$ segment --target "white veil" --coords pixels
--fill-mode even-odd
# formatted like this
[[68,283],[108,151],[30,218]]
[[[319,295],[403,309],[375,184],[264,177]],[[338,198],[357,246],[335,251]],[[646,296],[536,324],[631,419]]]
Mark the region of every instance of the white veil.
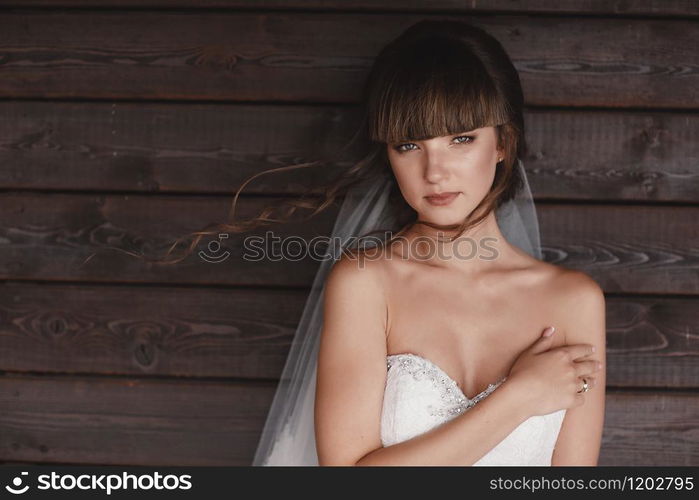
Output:
[[[332,243],[328,250],[332,254],[321,262],[299,323],[274,397],[263,430],[252,465],[281,466],[318,466],[314,428],[314,406],[316,382],[316,363],[322,322],[324,282],[335,260],[341,256],[342,248],[333,248]],[[340,241],[343,247],[353,239],[377,229],[399,230],[393,226],[388,203],[391,183],[387,176],[383,181],[357,185],[349,190],[342,204],[330,237],[332,242]],[[538,259],[542,259],[538,222],[533,199],[521,160],[517,159],[516,167],[519,171],[523,184],[515,197],[496,210],[496,217],[503,236],[511,243]]]

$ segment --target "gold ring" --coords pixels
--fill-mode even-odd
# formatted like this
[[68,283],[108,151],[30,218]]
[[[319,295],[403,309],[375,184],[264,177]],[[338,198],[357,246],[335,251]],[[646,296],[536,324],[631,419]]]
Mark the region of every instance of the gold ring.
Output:
[[582,377],[583,385],[581,390],[577,391],[577,393],[583,393],[588,392],[589,388],[589,386],[587,381],[584,377],[583,379]]

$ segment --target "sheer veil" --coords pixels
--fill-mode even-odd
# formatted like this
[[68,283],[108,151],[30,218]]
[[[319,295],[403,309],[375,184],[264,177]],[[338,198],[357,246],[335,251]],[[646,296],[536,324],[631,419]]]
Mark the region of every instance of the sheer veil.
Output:
[[[252,466],[318,466],[314,428],[314,408],[316,377],[316,361],[322,324],[323,294],[326,277],[334,262],[341,256],[342,247],[356,238],[376,229],[388,228],[397,230],[388,210],[390,179],[386,178],[379,182],[354,186],[345,196],[331,234],[328,255],[321,261],[299,323],[253,459]],[[496,216],[501,232],[509,242],[538,259],[542,259],[538,220],[532,195],[521,159],[517,159],[515,168],[519,169],[523,184],[515,197],[496,210]]]

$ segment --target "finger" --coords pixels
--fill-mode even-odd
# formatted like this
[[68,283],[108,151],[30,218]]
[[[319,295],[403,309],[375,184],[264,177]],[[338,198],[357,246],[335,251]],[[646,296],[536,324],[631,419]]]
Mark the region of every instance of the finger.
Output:
[[554,335],[555,331],[555,327],[547,327],[542,333],[542,335],[532,344],[531,348],[533,353],[539,353],[549,349],[553,340]]
[[574,364],[577,376],[579,377],[591,375],[597,372],[601,369],[598,365],[599,362],[595,360],[586,360],[584,361],[576,361]]
[[594,353],[593,344],[573,344],[571,345],[566,345],[558,347],[558,349],[562,349],[567,351],[571,355],[572,359],[577,359],[588,356]]

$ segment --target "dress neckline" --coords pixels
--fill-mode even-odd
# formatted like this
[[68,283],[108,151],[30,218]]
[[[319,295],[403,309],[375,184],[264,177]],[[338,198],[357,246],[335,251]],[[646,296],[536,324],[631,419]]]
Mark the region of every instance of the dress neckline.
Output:
[[475,401],[480,399],[485,395],[491,392],[503,382],[507,379],[507,375],[494,383],[489,384],[487,388],[472,398],[465,395],[462,389],[456,381],[450,376],[438,365],[427,358],[410,352],[402,352],[404,353],[399,353],[387,355],[387,359],[402,357],[413,357],[419,359],[428,364],[442,376],[445,378],[449,385],[450,385],[464,398],[469,401]]

